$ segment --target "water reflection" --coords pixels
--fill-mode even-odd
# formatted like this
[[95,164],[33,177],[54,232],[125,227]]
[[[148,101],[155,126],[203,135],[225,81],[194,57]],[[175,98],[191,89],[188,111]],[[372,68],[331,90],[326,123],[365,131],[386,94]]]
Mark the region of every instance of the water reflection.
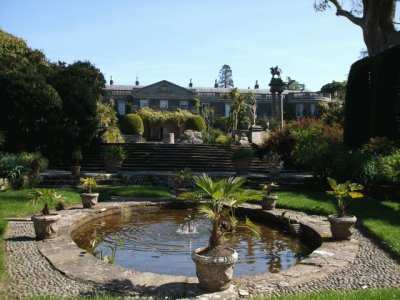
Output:
[[[195,269],[190,257],[191,252],[197,248],[207,245],[211,226],[211,222],[194,211],[147,208],[149,209],[135,211],[122,217],[107,217],[86,225],[74,234],[73,238],[79,247],[90,251],[90,240],[99,235],[104,237],[92,252],[101,252],[106,253],[110,244],[115,244],[117,237],[121,237],[124,241],[122,246],[118,248],[115,264],[141,271],[147,271],[162,274],[195,276]],[[282,271],[295,264],[307,254],[307,249],[291,237],[273,228],[258,224],[261,228],[261,240],[258,240],[245,229],[238,228],[232,236],[228,237],[228,244],[239,252],[239,260],[235,267],[235,274],[240,275],[261,273],[267,271],[273,273]]]

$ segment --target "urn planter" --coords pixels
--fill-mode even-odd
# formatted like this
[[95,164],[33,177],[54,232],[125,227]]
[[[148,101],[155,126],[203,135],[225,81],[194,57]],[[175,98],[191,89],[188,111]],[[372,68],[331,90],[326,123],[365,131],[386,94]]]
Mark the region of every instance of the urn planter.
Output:
[[330,224],[331,234],[332,232],[332,238],[336,240],[341,240],[348,239],[352,236],[352,231],[357,220],[357,218],[353,215],[348,215],[340,217],[336,215],[328,215],[328,220]]
[[80,174],[81,169],[81,165],[73,165],[70,167],[71,173],[71,175],[75,176],[79,176]]
[[219,256],[215,257],[202,255],[201,254],[207,247],[203,247],[195,250],[192,254],[192,259],[195,263],[196,267],[196,274],[198,278],[199,282],[199,286],[204,290],[208,292],[214,292],[221,291],[225,290],[229,288],[231,284],[233,276],[233,266],[236,262],[238,258],[238,254],[235,250],[231,248],[226,248],[232,253],[227,256]]
[[106,169],[107,172],[116,173],[118,172],[122,165],[123,160],[118,159],[114,159],[110,158],[111,159],[106,159],[104,160]]
[[83,193],[79,195],[81,195],[82,203],[84,208],[90,208],[95,205],[97,204],[98,200],[99,193]]
[[51,214],[47,215],[35,215],[30,218],[33,222],[35,232],[37,241],[38,240],[51,239],[57,237],[58,227],[58,221],[61,217],[61,215],[57,214]]
[[278,201],[278,196],[272,195],[265,195],[262,200],[261,203],[262,210],[274,210],[276,205],[277,199]]
[[245,159],[241,159],[243,160],[234,160],[233,162],[234,168],[235,170],[237,175],[247,175],[249,172],[250,168],[251,160]]

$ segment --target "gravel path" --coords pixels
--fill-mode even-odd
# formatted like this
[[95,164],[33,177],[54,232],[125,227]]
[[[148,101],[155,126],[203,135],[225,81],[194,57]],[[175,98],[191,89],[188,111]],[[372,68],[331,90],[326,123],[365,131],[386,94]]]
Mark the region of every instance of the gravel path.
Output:
[[[7,299],[20,299],[35,295],[76,296],[87,296],[103,294],[107,291],[89,283],[70,279],[52,268],[50,264],[39,252],[35,244],[32,222],[10,221],[8,227],[8,233],[6,241],[6,252],[7,272],[10,278],[10,283],[5,290]],[[354,263],[334,273],[328,277],[289,289],[284,287],[270,291],[270,295],[291,294],[325,290],[350,290],[367,288],[400,287],[400,265],[370,240],[357,230],[354,237],[360,241],[360,251]],[[249,282],[246,288],[250,295],[255,295],[258,289]],[[130,298],[140,298],[134,294]],[[197,298],[206,299],[202,297]]]

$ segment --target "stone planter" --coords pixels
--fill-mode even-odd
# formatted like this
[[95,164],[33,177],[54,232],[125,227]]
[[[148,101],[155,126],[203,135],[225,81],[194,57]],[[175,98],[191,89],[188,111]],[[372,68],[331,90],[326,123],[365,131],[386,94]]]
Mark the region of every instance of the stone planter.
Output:
[[79,176],[80,174],[81,166],[79,165],[73,165],[70,167],[71,173],[74,176]]
[[57,214],[52,214],[48,215],[35,215],[30,218],[33,222],[35,232],[37,240],[50,239],[57,237],[58,227],[58,221],[61,217],[61,215]]
[[279,177],[281,168],[278,166],[268,166],[267,169],[269,173],[271,178],[277,178]]
[[233,163],[235,170],[237,175],[247,175],[249,172],[250,168],[251,160],[246,159],[243,159],[239,160],[234,160]]
[[271,210],[275,209],[276,203],[278,199],[278,196],[269,195],[265,195],[262,200],[260,204],[261,204],[262,210]]
[[119,173],[118,172],[122,165],[123,160],[117,159],[105,159],[105,164],[107,173],[108,172],[115,173]]
[[195,250],[192,254],[192,259],[196,265],[196,274],[198,278],[199,286],[204,290],[210,292],[214,292],[226,290],[230,287],[233,276],[233,266],[236,262],[238,258],[237,252],[233,248],[228,248],[232,254],[228,256],[216,257],[211,257],[198,254],[205,250],[206,246]]
[[352,230],[357,220],[356,216],[351,215],[340,217],[336,215],[329,215],[328,218],[333,239],[338,240],[348,239],[350,238],[352,234]]
[[97,204],[98,200],[99,193],[84,193],[80,194],[82,201],[82,203],[84,208],[90,208],[95,205]]

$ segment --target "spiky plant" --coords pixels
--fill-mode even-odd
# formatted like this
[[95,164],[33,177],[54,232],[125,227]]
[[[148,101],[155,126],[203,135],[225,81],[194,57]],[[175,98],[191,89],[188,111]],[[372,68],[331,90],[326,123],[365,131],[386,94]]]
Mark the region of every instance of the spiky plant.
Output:
[[81,186],[83,188],[87,189],[88,193],[90,194],[92,193],[92,189],[97,187],[97,183],[95,178],[93,177],[88,177],[86,178],[80,178]]
[[44,202],[44,207],[41,211],[43,215],[49,215],[50,213],[49,204],[51,204],[55,202],[62,202],[66,198],[65,197],[58,193],[53,189],[43,188],[39,188],[34,190],[32,198],[29,201],[30,204],[34,204],[34,205],[40,202]]

